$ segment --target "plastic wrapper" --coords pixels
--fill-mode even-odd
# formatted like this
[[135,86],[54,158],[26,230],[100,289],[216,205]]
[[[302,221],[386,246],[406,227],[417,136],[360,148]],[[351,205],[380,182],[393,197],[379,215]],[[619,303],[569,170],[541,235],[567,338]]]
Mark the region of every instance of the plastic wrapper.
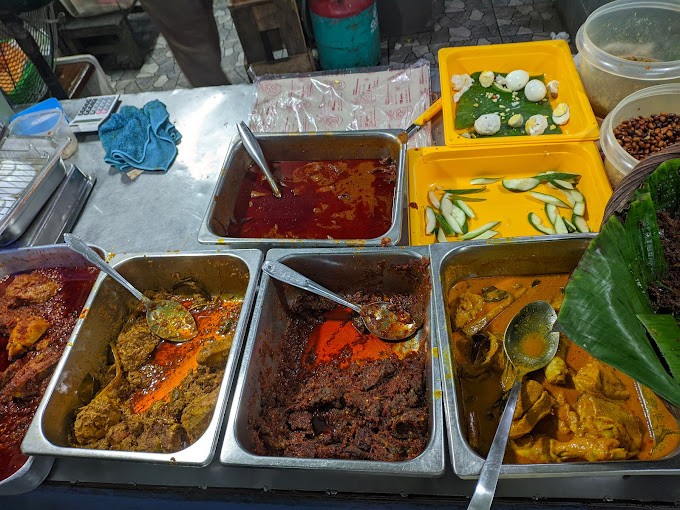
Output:
[[[429,107],[431,101],[430,84],[430,64],[423,59],[411,65],[358,69],[341,73],[336,71],[289,75],[268,76],[256,79],[256,102],[250,117],[250,128],[256,132],[307,132],[382,129],[386,128],[405,129]],[[430,125],[426,125],[410,138],[409,147],[421,147],[431,145]]]

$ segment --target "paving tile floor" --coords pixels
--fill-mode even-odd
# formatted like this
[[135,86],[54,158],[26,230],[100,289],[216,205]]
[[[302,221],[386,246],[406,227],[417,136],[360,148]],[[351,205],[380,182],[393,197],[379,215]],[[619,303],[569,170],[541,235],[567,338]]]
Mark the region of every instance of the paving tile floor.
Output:
[[[551,33],[558,33],[564,30],[564,26],[557,13],[551,0],[434,0],[434,24],[430,32],[388,38],[381,41],[382,55],[380,64],[397,63],[411,63],[422,58],[436,65],[438,49],[448,46],[478,45],[551,39]],[[143,42],[148,52],[144,65],[139,69],[116,68],[107,62],[105,69],[116,91],[120,93],[188,88],[189,84],[177,65],[165,40],[158,32],[144,13],[136,13],[131,16],[132,30]],[[231,83],[245,83],[250,81],[244,66],[244,54],[227,5],[227,0],[214,0],[215,15],[221,36],[222,54],[222,65]]]

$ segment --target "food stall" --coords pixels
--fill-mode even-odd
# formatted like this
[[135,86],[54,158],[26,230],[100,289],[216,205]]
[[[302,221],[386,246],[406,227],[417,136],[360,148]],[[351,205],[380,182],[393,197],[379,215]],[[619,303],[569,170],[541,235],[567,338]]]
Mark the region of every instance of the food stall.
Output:
[[[453,334],[457,284],[472,278],[497,278],[482,294],[491,292],[488,303],[512,303],[508,293],[535,295],[556,303],[558,298],[544,294],[539,280],[559,272],[566,278],[574,270],[606,214],[611,189],[595,145],[597,126],[577,76],[564,77],[561,99],[567,96],[573,118],[556,132],[523,143],[495,137],[485,146],[449,127],[454,125],[452,75],[480,72],[502,64],[449,56],[443,49],[444,133],[435,125],[435,141],[451,140],[450,147],[412,148],[402,161],[406,148],[398,133],[383,131],[381,144],[396,146],[371,158],[395,160],[400,173],[395,182],[391,227],[399,227],[389,240],[376,242],[280,243],[274,238],[231,241],[228,229],[219,230],[210,222],[233,183],[227,171],[239,144],[236,123],[248,120],[256,102],[256,85],[240,85],[120,96],[123,106],[141,107],[156,99],[165,104],[175,127],[183,134],[177,158],[168,173],[146,173],[133,180],[105,163],[103,146],[96,135],[79,136],[77,152],[68,160],[97,181],[71,232],[101,250],[124,275],[152,290],[191,268],[213,295],[211,284],[239,271],[217,267],[224,255],[249,275],[227,290],[244,298],[216,410],[204,437],[175,455],[120,449],[74,448],[64,424],[78,406],[70,398],[93,367],[85,345],[104,358],[111,337],[96,339],[108,315],[125,315],[109,304],[125,305],[128,295],[100,276],[72,336],[24,444],[35,461],[34,473],[25,475],[28,484],[38,479],[30,493],[0,497],[10,505],[72,504],[135,505],[145,508],[177,504],[206,508],[215,502],[309,507],[390,505],[411,508],[467,505],[483,462],[460,417],[459,366]],[[277,397],[282,381],[275,352],[293,350],[281,328],[304,300],[259,272],[263,260],[281,261],[330,287],[343,280],[343,292],[376,285],[398,294],[427,280],[433,287],[423,304],[427,313],[415,349],[423,353],[425,417],[412,423],[425,423],[418,452],[398,459],[332,456],[262,454],[248,429],[251,407]],[[502,504],[523,508],[552,506],[676,504],[680,497],[678,445],[659,455],[605,462],[523,463],[504,465],[495,495]],[[561,185],[587,198],[558,206],[573,213],[564,217],[573,228],[561,232],[541,194],[556,196]],[[434,243],[451,215],[446,200],[461,208],[466,232],[444,232],[444,242]],[[547,56],[545,75],[558,75],[572,65]],[[333,143],[325,141],[329,156],[314,155],[304,161],[341,159]],[[78,100],[62,102],[67,115],[73,115],[82,106]],[[544,232],[529,219],[545,209]],[[346,138],[358,152],[376,145]],[[530,47],[538,55],[545,48],[567,46],[556,42]],[[259,439],[266,445],[266,424],[260,423]],[[533,178],[531,189],[509,189]],[[308,142],[290,134],[290,146]],[[430,260],[425,273],[416,277],[423,260]],[[519,280],[501,283],[504,271]],[[429,226],[429,208],[440,226]],[[501,234],[474,239],[494,229]],[[558,183],[546,172],[559,171]],[[487,362],[475,375],[491,369]],[[460,331],[472,322],[461,319]],[[650,417],[644,400],[642,416]],[[582,228],[578,218],[588,218]]]

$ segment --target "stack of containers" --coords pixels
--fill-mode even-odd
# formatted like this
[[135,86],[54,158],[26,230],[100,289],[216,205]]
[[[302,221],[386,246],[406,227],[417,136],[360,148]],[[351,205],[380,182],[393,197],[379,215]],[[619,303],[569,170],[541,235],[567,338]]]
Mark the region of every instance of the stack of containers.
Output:
[[[494,182],[489,181],[483,191],[470,196],[467,222],[468,231],[473,231],[491,223],[500,222],[493,226],[497,238],[544,235],[529,222],[531,212],[541,217],[543,226],[551,227],[543,202],[526,192],[511,191],[503,186],[503,180],[528,178],[544,172],[560,172],[581,175],[576,186],[585,199],[582,215],[590,232],[599,230],[604,208],[611,194],[611,189],[595,142],[599,135],[597,120],[591,108],[567,43],[559,39],[515,44],[443,48],[439,52],[445,146],[408,150],[408,176],[410,244],[421,245],[436,242],[436,236],[427,232],[426,210],[428,206],[436,210],[438,204],[432,202],[432,190],[437,203],[447,189],[483,188],[474,179],[500,178]],[[525,70],[531,77],[542,76],[545,83],[555,80],[559,83],[557,98],[547,95],[552,110],[560,103],[566,103],[570,110],[570,118],[559,133],[530,136],[479,136],[472,138],[463,130],[455,129],[457,104],[454,100],[453,76],[489,71],[503,76],[514,70]],[[546,181],[530,191],[554,196],[564,203],[558,209],[565,219],[571,219],[573,213],[563,205],[574,207],[569,197]],[[472,236],[447,236],[447,241],[466,239]],[[479,111],[479,115],[492,112]]]

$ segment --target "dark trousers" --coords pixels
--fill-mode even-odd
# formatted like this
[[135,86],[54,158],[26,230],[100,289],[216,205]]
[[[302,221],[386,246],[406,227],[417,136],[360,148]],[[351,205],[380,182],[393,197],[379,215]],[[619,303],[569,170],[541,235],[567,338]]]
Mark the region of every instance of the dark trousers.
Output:
[[178,64],[192,86],[197,87],[230,84],[220,65],[221,55],[219,34],[213,12],[213,0],[141,0],[143,7],[165,38]]

